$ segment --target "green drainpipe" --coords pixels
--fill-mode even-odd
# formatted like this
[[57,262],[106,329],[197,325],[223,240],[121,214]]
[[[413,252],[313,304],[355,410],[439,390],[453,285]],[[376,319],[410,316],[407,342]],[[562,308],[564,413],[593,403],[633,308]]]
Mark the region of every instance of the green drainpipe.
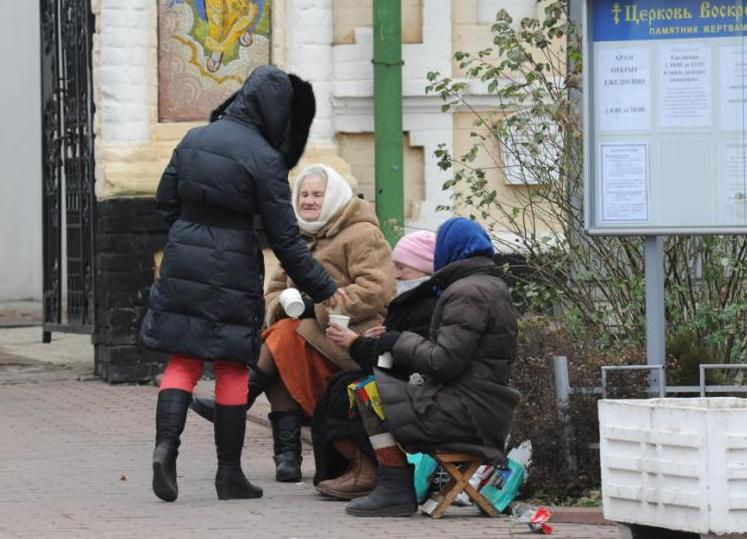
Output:
[[375,176],[376,212],[385,236],[392,246],[402,237],[404,226],[403,151],[402,113],[402,77],[401,0],[373,0],[374,106],[375,146]]

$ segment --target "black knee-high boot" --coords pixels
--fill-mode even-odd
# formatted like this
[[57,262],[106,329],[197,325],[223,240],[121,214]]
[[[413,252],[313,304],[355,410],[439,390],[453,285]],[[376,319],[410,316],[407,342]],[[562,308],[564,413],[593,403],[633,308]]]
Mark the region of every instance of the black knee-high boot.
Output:
[[302,479],[301,470],[302,457],[301,450],[301,430],[303,422],[303,414],[299,411],[270,412],[269,417],[272,426],[276,469],[276,482],[298,482]]
[[178,491],[176,476],[176,462],[180,440],[180,436],[184,429],[187,412],[192,394],[178,389],[167,389],[159,392],[156,414],[156,444],[153,454],[153,473],[152,488],[157,497],[165,501],[173,501],[177,499]]
[[[254,365],[249,365],[248,369],[249,371],[248,396],[247,410],[251,407],[257,398],[275,381],[276,375],[267,374]],[[193,397],[190,408],[200,416],[213,423],[215,412],[215,400],[210,398]]]
[[263,495],[262,489],[250,483],[245,476],[241,467],[241,457],[245,435],[246,425],[246,405],[227,406],[215,404],[215,413],[214,431],[218,462],[218,468],[215,479],[216,492],[220,500],[259,498]]
[[256,365],[249,365],[249,374],[248,397],[247,410],[252,407],[257,398],[269,387],[272,385],[277,378],[277,373],[272,374],[268,374],[263,371]]

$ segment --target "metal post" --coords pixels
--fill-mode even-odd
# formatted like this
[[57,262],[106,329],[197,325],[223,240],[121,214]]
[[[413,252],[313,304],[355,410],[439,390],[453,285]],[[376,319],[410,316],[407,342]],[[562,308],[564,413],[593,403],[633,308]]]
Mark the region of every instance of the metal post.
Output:
[[567,357],[563,356],[553,356],[553,363],[556,398],[558,410],[567,410],[569,401],[570,391],[570,387],[568,370]]
[[[647,365],[665,365],[665,330],[666,326],[665,313],[664,278],[664,259],[663,236],[645,236],[645,287],[646,303]],[[658,386],[666,381],[657,379],[658,376],[665,376],[664,371],[651,370],[650,385],[652,392],[658,392]]]
[[658,385],[653,387],[649,386],[649,392],[658,394],[660,398],[665,398],[667,390],[665,382],[665,365],[625,365],[621,366],[601,366],[602,376],[602,398],[607,399],[607,372],[612,371],[621,371],[644,370],[650,371],[649,380],[658,381]]
[[[699,378],[700,382],[700,397],[705,398],[707,393],[706,369],[740,369],[747,370],[747,364],[701,364],[699,367],[700,374]],[[715,390],[721,390],[723,393],[724,386],[710,386]],[[727,390],[735,388],[733,386],[727,386]]]
[[376,210],[384,235],[392,246],[401,237],[404,225],[403,150],[402,112],[402,73],[401,0],[373,0],[373,11],[374,118],[375,134],[375,176]]
[[571,447],[572,435],[570,421],[568,414],[569,402],[571,390],[570,386],[567,357],[563,356],[553,356],[553,365],[558,420],[562,423],[562,445],[566,462],[571,470],[577,470],[577,463]]

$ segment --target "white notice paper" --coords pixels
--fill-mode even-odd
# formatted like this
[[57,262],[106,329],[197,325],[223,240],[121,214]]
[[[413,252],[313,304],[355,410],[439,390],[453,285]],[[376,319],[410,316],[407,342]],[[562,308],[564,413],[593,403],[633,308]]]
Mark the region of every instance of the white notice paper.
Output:
[[638,48],[610,49],[601,48],[596,51],[597,76],[595,75],[598,128],[601,132],[612,133],[630,131],[648,131],[651,127],[651,79],[650,56],[648,49]]
[[649,171],[647,142],[636,144],[600,144],[601,167],[602,222],[618,222],[633,221],[648,222],[650,213],[649,208],[649,190],[648,181]]
[[659,114],[661,127],[705,127],[711,125],[711,72],[710,49],[707,45],[660,45],[659,62],[660,75],[659,82]]
[[730,226],[744,225],[747,211],[747,180],[745,176],[746,156],[746,147],[741,143],[722,143],[719,163],[721,168],[719,172],[719,180],[717,186],[719,193],[718,197],[719,203],[719,224]]
[[747,52],[742,46],[730,46],[721,48],[721,57],[720,61],[721,69],[721,129],[726,130],[743,130],[745,125],[745,104],[747,96],[746,86],[747,64]]

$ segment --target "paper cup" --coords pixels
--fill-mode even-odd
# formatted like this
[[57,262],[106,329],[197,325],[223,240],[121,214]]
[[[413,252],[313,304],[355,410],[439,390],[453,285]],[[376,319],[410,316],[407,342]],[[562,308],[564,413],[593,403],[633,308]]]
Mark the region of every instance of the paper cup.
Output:
[[350,317],[345,315],[337,314],[329,314],[329,323],[338,325],[345,328],[348,328],[350,319]]
[[377,366],[383,368],[390,369],[393,365],[393,356],[390,352],[386,352],[378,356]]
[[288,288],[281,293],[279,297],[279,301],[283,309],[288,316],[292,318],[298,318],[303,314],[305,307],[301,294],[296,288]]

